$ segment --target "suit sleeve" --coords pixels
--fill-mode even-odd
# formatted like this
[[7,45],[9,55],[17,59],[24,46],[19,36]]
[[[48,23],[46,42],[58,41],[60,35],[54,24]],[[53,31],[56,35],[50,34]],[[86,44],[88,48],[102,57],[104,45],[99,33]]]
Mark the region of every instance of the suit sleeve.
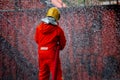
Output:
[[61,28],[60,35],[60,50],[63,50],[66,44],[66,40],[63,30]]
[[38,45],[38,37],[39,33],[38,32],[38,28],[36,28],[35,36],[34,39],[35,37],[35,41]]

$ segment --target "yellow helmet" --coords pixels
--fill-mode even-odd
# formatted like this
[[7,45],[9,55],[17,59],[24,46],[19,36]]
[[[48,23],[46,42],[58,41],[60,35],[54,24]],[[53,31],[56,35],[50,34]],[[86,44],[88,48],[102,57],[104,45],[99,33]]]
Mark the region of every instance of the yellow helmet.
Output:
[[49,17],[53,17],[57,22],[59,20],[60,16],[60,11],[57,9],[59,8],[53,7],[51,8],[47,11],[47,12],[46,16]]

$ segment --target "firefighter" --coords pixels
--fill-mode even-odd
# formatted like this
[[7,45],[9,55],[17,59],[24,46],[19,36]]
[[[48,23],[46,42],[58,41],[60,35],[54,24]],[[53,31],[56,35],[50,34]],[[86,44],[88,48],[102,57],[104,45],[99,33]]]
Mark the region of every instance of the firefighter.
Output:
[[[39,58],[38,56],[39,66],[39,80],[49,80],[50,74],[51,73],[53,79],[54,70],[55,58],[55,57],[57,46],[59,46],[60,50],[63,50],[65,46],[66,42],[65,36],[63,31],[60,27],[58,23],[58,21],[60,18],[60,11],[57,9],[59,8],[53,7],[48,10],[45,18],[41,19],[41,23],[37,26],[35,36],[35,40],[38,45],[38,54]],[[60,59],[58,59],[57,64],[58,62],[57,69],[57,77],[56,75],[57,79],[55,80],[62,80],[62,73]]]

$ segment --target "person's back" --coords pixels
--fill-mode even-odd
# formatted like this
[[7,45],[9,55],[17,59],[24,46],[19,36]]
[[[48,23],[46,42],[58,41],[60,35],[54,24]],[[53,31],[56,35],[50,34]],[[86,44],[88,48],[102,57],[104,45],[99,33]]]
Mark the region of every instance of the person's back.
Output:
[[[35,40],[38,45],[38,49],[39,61],[39,80],[49,80],[50,72],[52,73],[52,78],[54,74],[54,72],[55,57],[57,46],[59,46],[61,51],[65,46],[66,42],[65,36],[63,31],[59,26],[57,22],[57,21],[59,18],[59,13],[56,8],[52,8],[48,10],[47,17],[41,20],[43,21],[38,25],[36,29]],[[62,80],[62,72],[60,64],[60,60],[58,58],[57,75],[57,80]]]
[[[62,29],[57,25],[47,24],[43,22],[41,23],[37,26],[35,39],[39,46],[37,47],[41,50],[39,51],[44,50],[49,50],[50,51],[55,50],[58,45],[59,45],[61,50],[64,48],[66,42],[64,34]],[[47,56],[50,57],[50,55]]]

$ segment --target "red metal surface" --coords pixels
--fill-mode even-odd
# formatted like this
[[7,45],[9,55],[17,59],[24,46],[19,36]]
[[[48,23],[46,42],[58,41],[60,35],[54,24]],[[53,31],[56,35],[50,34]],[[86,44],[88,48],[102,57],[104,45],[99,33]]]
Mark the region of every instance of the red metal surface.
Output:
[[[103,79],[112,80],[119,80],[120,78],[120,70],[119,65],[120,61],[119,58],[120,50],[119,48],[120,44],[119,40],[120,34],[119,29],[119,23],[120,19],[118,14],[120,6],[95,6],[97,7],[75,8],[61,9],[61,18],[59,22],[63,29],[65,33],[67,40],[67,44],[65,48],[61,53],[60,56],[62,64],[63,74],[64,79],[67,80],[105,80]],[[31,76],[37,75],[37,72],[33,73],[30,65],[34,66],[36,66],[33,68],[38,68],[37,50],[37,46],[34,41],[34,35],[36,26],[40,21],[40,19],[44,17],[46,9],[42,10],[43,9],[35,10],[37,9],[41,6],[36,5],[34,5],[39,3],[35,2],[35,4],[31,3],[25,1],[20,3],[22,5],[21,8],[25,10],[17,10],[15,9],[15,5],[9,4],[14,2],[6,2],[2,4],[3,6],[0,11],[0,39],[3,38],[5,39],[1,42],[2,47],[0,47],[0,68],[2,69],[0,72],[0,79],[6,78],[6,80],[9,80],[7,74],[10,75],[15,76],[11,79],[18,80],[20,79],[25,80],[31,80],[28,75],[33,75]],[[17,49],[16,55],[12,56],[12,57],[8,54],[12,53],[10,51],[14,52],[14,47],[16,52]],[[21,56],[19,55],[24,55],[18,59],[23,59],[24,64],[17,59],[15,58]],[[3,46],[3,43],[6,41],[9,45],[13,47],[11,48],[7,45]],[[27,69],[26,67],[30,67],[28,68],[29,72],[31,69],[31,74],[27,75]],[[9,71],[4,71],[4,64]],[[26,73],[20,70],[25,68]],[[16,73],[12,70],[14,69],[18,71]],[[23,64],[22,68],[18,67],[21,66],[19,64]],[[25,65],[29,63],[31,63],[31,64],[27,66]],[[21,74],[18,77],[17,73]],[[13,67],[8,68],[10,67],[9,66],[15,66]],[[7,4],[10,6],[5,6]],[[12,71],[14,72],[10,72],[10,70]],[[8,52],[5,51],[7,50]]]

